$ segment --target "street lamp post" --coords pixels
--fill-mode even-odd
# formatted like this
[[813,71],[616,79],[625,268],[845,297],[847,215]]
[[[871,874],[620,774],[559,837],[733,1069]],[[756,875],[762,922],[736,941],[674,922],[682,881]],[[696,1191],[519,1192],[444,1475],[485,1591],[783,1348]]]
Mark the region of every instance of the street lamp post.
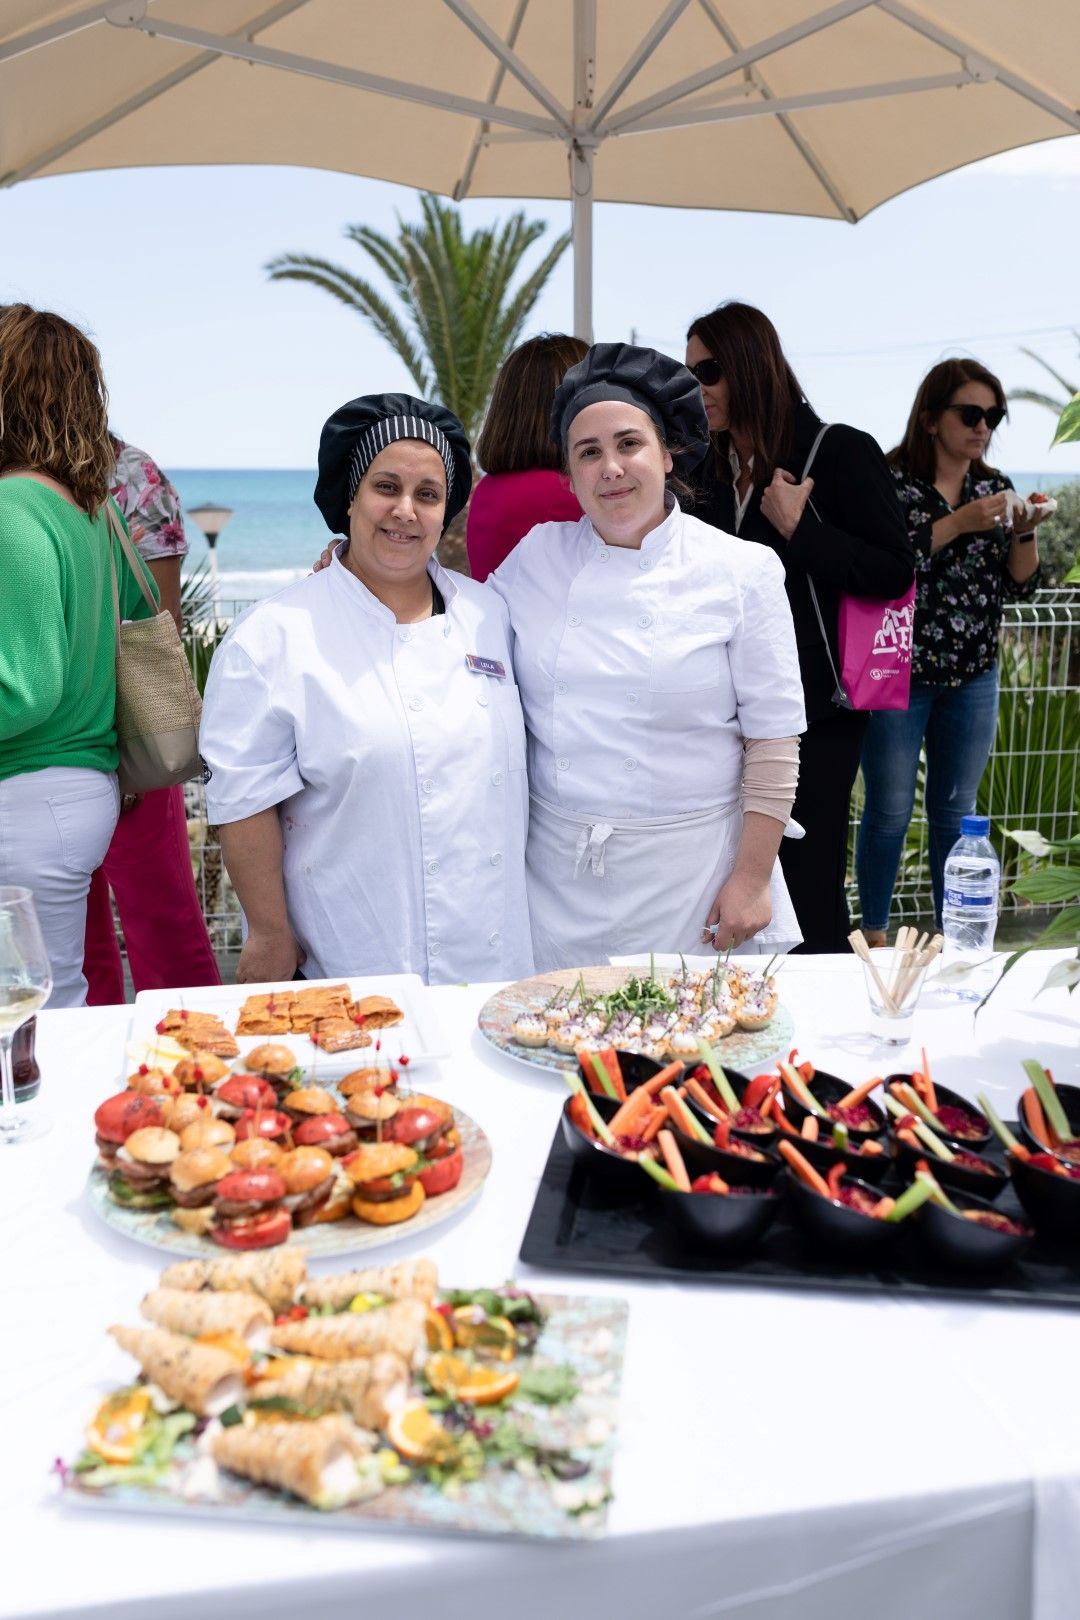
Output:
[[213,616],[215,627],[220,615],[218,566],[216,548],[218,538],[222,530],[233,514],[233,509],[211,502],[188,508],[188,515],[193,518],[204,534],[209,548],[210,572]]

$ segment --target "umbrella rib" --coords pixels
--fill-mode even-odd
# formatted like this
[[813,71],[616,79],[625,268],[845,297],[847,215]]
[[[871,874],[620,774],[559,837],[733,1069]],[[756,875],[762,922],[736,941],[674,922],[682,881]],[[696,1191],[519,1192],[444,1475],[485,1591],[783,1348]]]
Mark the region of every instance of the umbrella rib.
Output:
[[1080,111],[1044,91],[1005,65],[988,56],[982,50],[925,18],[897,0],[876,0],[881,11],[962,59],[972,58],[989,70],[989,74],[1003,85],[1076,131],[1080,131]]
[[608,113],[621,97],[653,52],[666,36],[689,4],[691,0],[671,0],[666,10],[661,14],[609,86],[594,113],[589,125],[590,130],[596,130]]
[[510,72],[568,133],[570,122],[567,112],[554,95],[531,71],[506,41],[482,18],[466,0],[443,0],[443,4],[461,21],[499,62]]
[[[809,142],[794,125],[789,115],[782,113],[777,115],[780,126],[833,203],[839,213],[850,223],[856,223],[858,217],[855,210],[847,203],[839,186]],[[701,7],[722,37],[730,50],[735,51],[741,48],[738,38],[711,0],[700,0]],[[762,95],[768,100],[775,99],[774,93],[758,69],[756,75]]]
[[[489,120],[481,120],[480,125],[473,138],[465,166],[452,194],[455,201],[460,201],[467,195],[479,155],[490,129]],[[530,0],[517,0],[517,5],[507,33],[507,46],[514,48]],[[488,96],[489,102],[495,102],[501,90],[506,70],[505,65],[499,62],[492,80]]]
[[621,127],[617,133],[624,137],[680,128],[766,116],[777,118],[786,113],[937,90],[961,88],[991,81],[964,70],[920,78],[825,90],[725,106],[691,107],[683,111],[660,112],[631,126]]
[[101,3],[87,7],[81,11],[49,24],[18,34],[0,46],[0,62],[17,58],[42,46],[53,43],[82,31],[104,20],[110,7],[110,0],[105,0]]
[[[125,101],[18,167],[0,176],[0,189],[7,189],[33,176],[53,162],[61,158],[204,69],[218,59],[221,53],[207,50],[200,56],[138,92]],[[309,0],[279,0],[278,4],[245,23],[240,37],[245,37],[261,31],[306,5]]]

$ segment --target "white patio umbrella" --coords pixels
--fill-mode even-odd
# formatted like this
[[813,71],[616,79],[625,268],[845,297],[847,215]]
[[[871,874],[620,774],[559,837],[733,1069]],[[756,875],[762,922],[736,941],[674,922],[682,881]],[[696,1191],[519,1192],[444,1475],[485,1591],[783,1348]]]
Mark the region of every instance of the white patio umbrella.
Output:
[[856,220],[897,192],[982,156],[1080,130],[1080,5],[1071,0],[844,0],[822,7],[811,0],[276,0],[104,0],[96,5],[0,0],[0,185],[87,169],[170,164],[291,164],[347,171],[451,195],[571,198],[575,259],[574,326],[591,337],[592,219],[594,200],[794,213]]

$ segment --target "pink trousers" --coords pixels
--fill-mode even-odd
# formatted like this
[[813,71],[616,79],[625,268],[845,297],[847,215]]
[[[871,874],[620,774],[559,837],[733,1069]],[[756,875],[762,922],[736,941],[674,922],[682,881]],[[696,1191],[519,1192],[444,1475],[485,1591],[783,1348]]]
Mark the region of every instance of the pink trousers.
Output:
[[192,875],[182,787],[149,792],[136,807],[121,814],[103,865],[93,874],[87,903],[84,972],[88,984],[87,1005],[123,1003],[125,999],[123,968],[111,910],[109,888],[116,898],[135,990],[215,985],[221,982]]

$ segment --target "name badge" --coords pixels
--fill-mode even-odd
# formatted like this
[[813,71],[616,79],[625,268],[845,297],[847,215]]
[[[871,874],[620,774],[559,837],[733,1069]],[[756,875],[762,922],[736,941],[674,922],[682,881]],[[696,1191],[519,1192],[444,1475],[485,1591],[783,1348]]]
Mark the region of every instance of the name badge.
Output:
[[506,678],[506,670],[504,664],[499,660],[474,654],[467,654],[465,660],[467,666],[471,671],[493,677],[501,680]]

